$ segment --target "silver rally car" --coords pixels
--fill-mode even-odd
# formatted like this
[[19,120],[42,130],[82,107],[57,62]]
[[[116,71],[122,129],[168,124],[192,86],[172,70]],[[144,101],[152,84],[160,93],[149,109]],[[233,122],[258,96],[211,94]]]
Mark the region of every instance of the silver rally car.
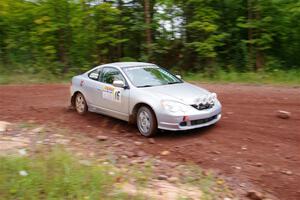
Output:
[[87,111],[99,113],[137,124],[138,129],[143,136],[149,137],[154,135],[158,129],[169,130],[186,130],[208,126],[217,122],[221,117],[221,105],[217,98],[217,95],[204,89],[183,81],[180,76],[174,75],[168,71],[154,64],[137,62],[120,62],[116,63],[106,64],[94,68],[85,73],[72,78],[71,93],[71,103],[78,113],[84,115]]

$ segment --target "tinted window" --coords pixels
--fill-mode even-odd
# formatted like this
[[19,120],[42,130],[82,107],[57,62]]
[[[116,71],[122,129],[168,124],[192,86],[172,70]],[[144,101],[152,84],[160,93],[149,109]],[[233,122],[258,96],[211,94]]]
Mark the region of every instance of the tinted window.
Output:
[[95,80],[99,80],[100,76],[100,73],[101,69],[99,68],[97,69],[96,69],[90,72],[88,75],[89,78]]
[[182,83],[182,81],[176,77],[176,76],[165,70],[156,66],[144,66],[140,67],[129,67],[124,69],[124,71],[127,76],[133,84],[137,87],[148,87],[161,85],[172,84]]
[[104,68],[101,74],[101,82],[107,83],[109,84],[113,84],[113,81],[120,80],[122,80],[125,84],[125,80],[123,76],[119,70],[114,68]]

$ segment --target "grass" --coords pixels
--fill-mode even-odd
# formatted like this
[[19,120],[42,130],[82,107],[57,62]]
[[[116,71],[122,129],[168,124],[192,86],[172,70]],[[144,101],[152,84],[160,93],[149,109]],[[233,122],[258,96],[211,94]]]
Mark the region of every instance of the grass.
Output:
[[300,85],[300,70],[291,70],[287,71],[275,70],[271,72],[243,72],[245,73],[239,72],[226,72],[221,70],[212,76],[209,76],[203,73],[188,73],[183,77],[185,80],[192,81],[196,81],[214,83],[240,83],[261,84],[284,85]]
[[129,176],[134,177],[134,178],[138,184],[138,186],[145,187],[147,186],[149,180],[150,179],[148,178],[153,176],[153,165],[152,161],[147,161],[142,168],[137,164],[131,166],[131,170],[129,174]]
[[[275,70],[267,72],[234,72],[236,71],[227,72],[220,70],[212,75],[208,75],[205,73],[194,73],[188,72],[183,75],[183,79],[187,81],[192,81],[214,83],[240,83],[261,84],[284,85],[300,85],[300,70],[291,70],[285,71],[279,70]],[[26,84],[49,83],[69,83],[71,79],[71,75],[63,76],[57,76],[47,73],[47,72],[36,74],[16,73],[12,74],[5,72],[0,72],[0,84]]]
[[[69,152],[62,146],[50,146],[38,145],[28,154],[22,156],[0,154],[0,200],[8,200],[12,199],[25,200],[30,199],[34,200],[43,199],[77,199],[126,200],[153,199],[157,193],[158,188],[150,186],[157,178],[160,168],[155,168],[154,159],[147,160],[141,164],[127,160],[129,162],[121,164],[116,162],[114,154],[110,152],[103,158],[89,158],[87,161],[85,156],[74,156],[76,151]],[[172,171],[179,180],[172,184],[178,188],[171,192],[178,192],[178,198],[187,199],[188,193],[192,187],[194,192],[198,192],[202,194],[201,199],[206,200],[220,199],[217,197],[230,196],[232,194],[222,180],[222,185],[217,177],[212,173],[204,173],[200,167],[193,164],[188,165],[177,165]],[[18,125],[18,128],[32,129],[37,128],[35,124],[25,122]],[[51,130],[56,133],[64,132],[66,130],[56,129],[51,127]],[[126,187],[127,183],[135,188],[134,192]],[[185,188],[189,188],[181,192]]]
[[5,73],[0,73],[0,84],[4,85],[9,84],[30,84],[49,83],[66,83],[70,82],[71,78],[69,77],[60,77],[49,74],[42,74],[44,73],[38,74],[33,74],[17,73],[13,74]]
[[[194,73],[188,72],[183,75],[183,79],[187,81],[192,81],[214,83],[240,83],[261,84],[284,85],[300,85],[300,70],[291,70],[285,71],[279,70],[275,70],[268,72],[234,72],[236,71],[227,72],[220,70],[212,75],[208,75],[205,73]],[[49,83],[67,83],[71,80],[71,76],[57,76],[47,73],[32,74],[20,73],[11,74],[7,73],[0,73],[0,84],[26,84]]]
[[[182,181],[187,184],[201,188],[202,193],[202,199],[205,200],[212,200],[219,199],[216,197],[220,194],[226,195],[230,196],[230,191],[226,184],[225,184],[224,180],[220,179],[217,180],[213,172],[208,171],[204,172],[202,169],[195,165],[191,164],[184,166],[185,170],[185,175]],[[181,169],[178,170],[182,171]]]
[[[45,199],[78,199],[95,200],[93,199],[110,200],[129,200],[150,199],[151,195],[142,193],[147,186],[147,182],[153,179],[152,169],[153,163],[150,162],[145,165],[145,170],[137,166],[139,165],[127,166],[125,172],[123,172],[113,165],[108,163],[101,163],[94,161],[81,160],[65,150],[61,147],[55,147],[51,148],[40,148],[37,152],[31,155],[21,156],[14,155],[0,157],[0,200],[8,200],[12,199],[25,200],[30,199],[34,200]],[[185,173],[180,182],[185,185],[190,185],[202,191],[201,199],[206,200],[213,200],[220,196],[230,196],[230,191],[227,190],[226,185],[220,185],[214,174],[209,174],[203,175],[203,171],[199,167],[192,165],[176,169]],[[138,192],[136,194],[128,193],[122,189],[123,183],[130,182],[134,180],[135,186]]]
[[113,189],[114,177],[107,174],[114,169],[109,165],[97,165],[93,164],[89,166],[82,164],[68,152],[59,148],[56,148],[49,153],[39,153],[29,157],[22,157],[12,156],[0,157],[0,199],[83,199],[141,199],[141,197],[133,197],[123,193],[113,193],[114,187]]

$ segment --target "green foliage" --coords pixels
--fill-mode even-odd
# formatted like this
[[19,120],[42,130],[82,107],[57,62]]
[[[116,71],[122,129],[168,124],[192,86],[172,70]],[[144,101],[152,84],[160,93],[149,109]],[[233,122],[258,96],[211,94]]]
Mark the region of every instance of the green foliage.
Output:
[[62,148],[55,147],[50,149],[42,148],[39,149],[39,153],[34,154],[29,157],[7,156],[0,155],[0,199],[31,199],[35,200],[42,199],[82,199],[125,200],[134,199],[132,200],[145,199],[144,195],[138,195],[128,194],[114,187],[114,184],[117,183],[114,176],[109,175],[109,172],[117,171],[115,166],[108,164],[104,165],[95,163],[91,161],[87,164],[80,162],[79,158],[73,156],[68,152]]
[[[145,24],[145,8],[144,1],[130,1],[120,0],[116,1],[68,0],[37,0],[33,1],[21,0],[0,0],[0,70],[12,71],[34,74],[48,72],[56,76],[79,73],[99,64],[118,61],[151,61],[168,68],[180,68],[180,71],[186,71],[197,70],[203,72],[209,71],[212,75],[220,69],[224,71],[233,70],[239,72],[247,72],[273,69],[288,70],[299,69],[300,65],[300,26],[298,26],[300,17],[300,4],[298,0],[159,0],[149,0],[150,24]],[[151,29],[151,41],[145,36],[148,29]]]
[[[98,199],[99,197],[103,197],[103,199],[110,199],[108,196],[108,192],[112,190],[111,185],[113,181],[111,177],[106,175],[109,167],[97,166],[85,166],[81,164],[68,153],[59,149],[57,149],[48,154],[44,153],[37,154],[33,158],[17,157],[0,157],[0,199]],[[27,175],[23,176],[19,175],[20,171],[26,171]]]
[[52,73],[48,71],[41,71],[38,73],[34,74],[30,73],[26,73],[14,71],[13,73],[9,72],[0,73],[0,84],[27,84],[46,83],[69,83],[71,78],[71,75],[69,74],[64,76],[60,76],[54,75]]
[[250,72],[243,72],[231,71],[217,70],[212,76],[208,73],[194,73],[190,72],[186,73],[183,77],[185,80],[192,81],[208,82],[217,83],[245,83],[258,84],[289,85],[300,85],[300,70],[294,70],[284,71],[275,69],[270,71]]
[[226,36],[228,34],[224,33],[218,32],[219,27],[216,21],[219,17],[218,11],[214,9],[210,5],[214,1],[208,1],[200,0],[202,1],[189,0],[185,5],[189,7],[188,12],[192,12],[190,19],[186,20],[191,22],[186,23],[186,27],[190,34],[190,41],[186,44],[188,48],[194,49],[200,58],[214,58],[217,56],[216,47],[224,45],[222,41]]

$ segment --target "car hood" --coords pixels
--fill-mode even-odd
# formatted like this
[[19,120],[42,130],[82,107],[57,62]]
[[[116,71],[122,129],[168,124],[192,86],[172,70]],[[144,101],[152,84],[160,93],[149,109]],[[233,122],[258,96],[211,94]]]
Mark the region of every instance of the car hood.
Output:
[[166,99],[175,100],[184,103],[188,105],[194,104],[197,99],[197,98],[201,97],[210,93],[210,92],[202,88],[193,85],[188,83],[178,83],[180,84],[175,84],[158,86],[143,88],[144,91],[148,93],[148,92],[157,97],[161,98],[161,100]]

